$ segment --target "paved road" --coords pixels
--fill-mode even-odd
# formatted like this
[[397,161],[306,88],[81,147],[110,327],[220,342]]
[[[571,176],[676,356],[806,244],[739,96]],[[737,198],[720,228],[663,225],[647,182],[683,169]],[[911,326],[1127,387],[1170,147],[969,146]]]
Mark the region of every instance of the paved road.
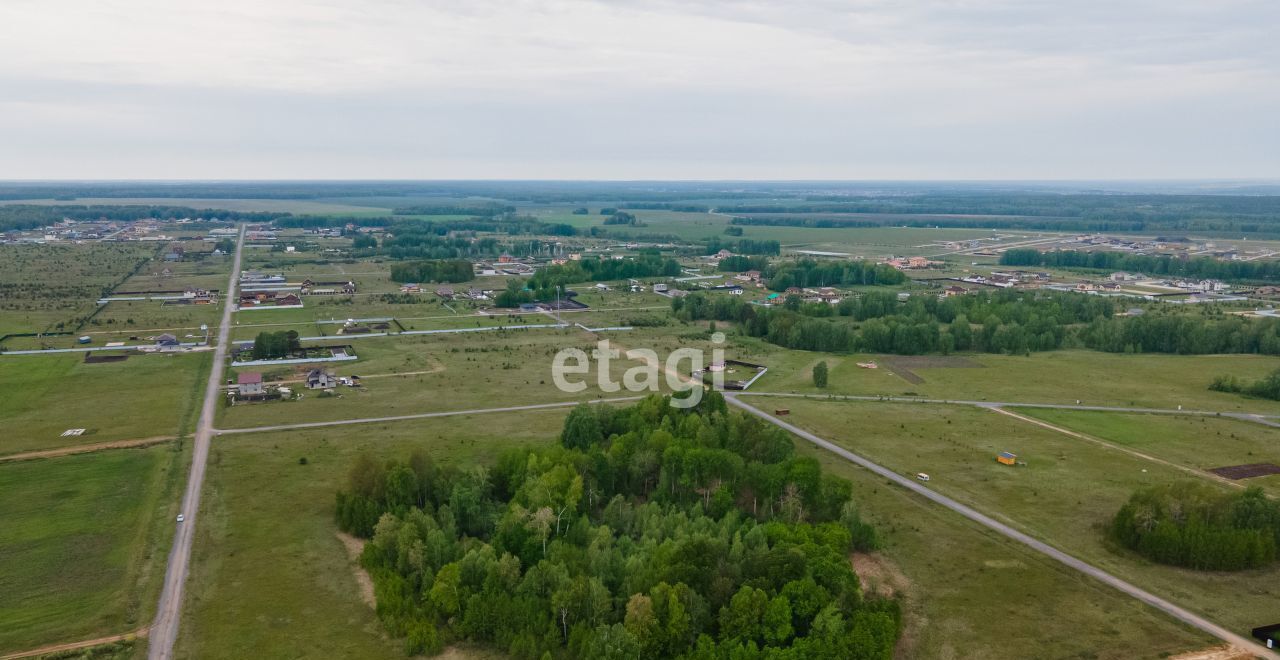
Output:
[[1069,567],[1100,581],[1169,615],[1176,619],[1206,632],[1222,640],[1265,658],[1275,657],[1266,649],[1252,640],[1229,630],[1125,581],[956,501],[927,488],[917,481],[899,474],[802,429],[781,420],[740,400],[737,394],[725,396],[730,404],[774,424],[811,443],[834,453],[897,484],[1003,535],[1027,546]]
[[611,398],[580,401],[572,401],[494,408],[435,412],[404,415],[290,424],[232,429],[215,429],[213,432],[219,435],[266,432],[358,424],[401,421],[454,416],[524,411],[577,406],[581,403],[617,403],[641,400],[641,396]]
[[1010,407],[1134,413],[1204,416],[1221,416],[1280,428],[1280,422],[1272,420],[1280,419],[1280,415],[1254,413],[1139,407],[1121,407],[1111,406],[1018,402],[918,398],[912,397],[849,395],[823,395],[792,393],[742,392],[734,395],[743,396],[804,398],[811,400],[830,401],[852,400],[857,401],[965,405],[989,408],[1006,408]]
[[176,524],[174,542],[170,552],[163,586],[155,619],[151,627],[148,660],[167,660],[171,658],[177,635],[195,527],[216,409],[220,394],[230,335],[232,310],[235,302],[244,241],[244,228],[242,224],[224,300],[224,310],[202,409],[194,437],[193,459],[186,490],[181,507],[185,522]]

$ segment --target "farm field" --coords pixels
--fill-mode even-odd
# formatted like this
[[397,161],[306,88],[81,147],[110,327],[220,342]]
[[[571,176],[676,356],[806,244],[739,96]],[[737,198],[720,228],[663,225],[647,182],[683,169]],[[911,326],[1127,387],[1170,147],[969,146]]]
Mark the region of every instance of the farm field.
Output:
[[115,450],[62,458],[0,464],[0,585],[0,655],[45,645],[128,632],[150,623],[165,565],[166,548],[189,451],[175,451],[173,444],[140,449]]
[[[0,414],[5,429],[0,435],[0,455],[107,442],[178,434],[193,426],[211,357],[209,353],[133,356],[122,362],[85,363],[83,354],[0,356]],[[60,433],[69,428],[86,428],[84,435],[63,438]]]
[[[910,475],[923,471],[931,475],[930,487],[1012,525],[1090,563],[1241,633],[1272,620],[1280,593],[1280,567],[1228,573],[1199,572],[1152,564],[1126,551],[1114,550],[1105,537],[1105,528],[1114,513],[1140,487],[1194,478],[1169,466],[1070,437],[987,410],[918,404],[790,401],[790,421],[900,473]],[[1013,451],[1027,467],[1002,466],[993,459],[998,451]]]
[[879,552],[855,558],[864,590],[895,594],[901,599],[905,620],[896,658],[972,658],[986,660],[1016,660],[1038,657],[1120,660],[1163,657],[1217,644],[1215,640],[1175,622],[1137,602],[913,494],[896,487],[828,452],[796,439],[799,454],[815,456],[829,471],[853,482],[853,497],[864,519],[875,526],[883,547]]
[[[759,391],[872,396],[918,396],[928,398],[1005,402],[1075,404],[1078,399],[1084,405],[1197,409],[1217,411],[1275,412],[1274,403],[1208,390],[1209,382],[1218,374],[1233,374],[1243,379],[1260,378],[1280,367],[1280,357],[1249,355],[1184,356],[1157,354],[1129,355],[1080,350],[1064,350],[1016,356],[979,353],[948,356],[837,355],[784,349],[755,338],[730,335],[730,341],[746,356],[762,361],[771,368],[766,381],[761,381]],[[819,361],[827,361],[830,372],[828,389],[819,390],[812,385],[811,368]],[[858,368],[859,363],[876,362],[878,369]]]
[[[1280,431],[1274,428],[1248,422],[1222,418],[1059,410],[1026,408],[1016,409],[1019,413],[1173,462],[1201,470],[1244,464],[1263,463],[1280,464]],[[1258,486],[1280,497],[1280,475],[1270,475],[1236,481],[1241,487]]]
[[[389,639],[371,607],[362,601],[352,566],[333,519],[334,494],[344,483],[351,464],[363,452],[379,459],[402,458],[419,448],[440,464],[490,464],[507,448],[554,443],[567,410],[547,410],[516,414],[506,414],[219,438],[212,449],[200,528],[197,532],[187,601],[175,657],[223,658],[266,657],[362,658],[403,656],[402,641]],[[486,658],[502,656],[466,648],[463,657]]]
[[129,243],[88,243],[84,244],[34,245],[16,245],[0,244],[0,283],[0,336],[11,333],[29,333],[51,331],[74,331],[95,309],[97,299],[155,256],[161,247],[155,244]]
[[[635,396],[626,390],[608,393],[597,388],[595,371],[572,380],[587,382],[587,389],[577,393],[561,392],[553,383],[551,369],[555,354],[562,348],[576,347],[589,352],[596,348],[593,335],[574,329],[545,329],[361,339],[352,342],[358,361],[326,363],[337,375],[361,375],[362,388],[337,388],[334,396],[320,396],[305,389],[301,400],[236,405],[219,409],[218,428],[241,428],[284,424],[571,401],[589,398]],[[619,333],[607,336],[616,348],[674,346],[685,340],[692,347],[699,342],[658,333],[662,328],[643,333]],[[276,368],[246,367],[234,371],[260,371],[268,382],[277,375],[295,379],[305,376],[306,366],[282,365]],[[621,359],[610,362],[613,381],[620,382],[624,371],[640,363]]]

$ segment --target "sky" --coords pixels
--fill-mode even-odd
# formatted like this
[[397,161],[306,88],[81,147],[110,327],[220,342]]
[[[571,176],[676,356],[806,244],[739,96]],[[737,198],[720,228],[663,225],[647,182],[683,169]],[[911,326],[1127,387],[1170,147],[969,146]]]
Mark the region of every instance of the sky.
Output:
[[1270,0],[958,0],[739,1],[693,0],[506,1],[470,0],[3,0],[0,4],[0,178],[7,179],[988,179],[1278,179],[1280,167],[1280,3]]

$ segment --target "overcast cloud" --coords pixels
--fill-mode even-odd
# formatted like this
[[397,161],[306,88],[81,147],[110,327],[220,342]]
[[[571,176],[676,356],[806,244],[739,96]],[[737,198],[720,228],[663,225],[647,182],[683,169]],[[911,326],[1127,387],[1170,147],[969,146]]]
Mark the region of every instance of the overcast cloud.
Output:
[[1029,0],[741,2],[669,1],[528,2],[356,0],[4,0],[0,5],[0,178],[678,178],[849,179],[874,178],[1278,178],[1280,172],[1280,2],[1233,0]]

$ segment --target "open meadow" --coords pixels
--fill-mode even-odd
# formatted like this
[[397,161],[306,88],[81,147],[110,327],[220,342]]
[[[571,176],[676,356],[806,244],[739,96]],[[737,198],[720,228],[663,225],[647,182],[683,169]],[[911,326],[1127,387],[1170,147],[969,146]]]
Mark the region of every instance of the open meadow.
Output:
[[130,632],[148,624],[154,610],[179,495],[190,453],[170,444],[146,448],[118,450],[52,459],[0,463],[0,656],[46,644]]
[[[54,449],[106,442],[177,435],[193,427],[211,358],[210,353],[137,355],[120,362],[86,363],[83,353],[48,355],[0,356],[0,415],[5,430],[0,435],[0,455]],[[65,437],[60,434],[73,427],[86,429],[82,435]]]
[[[1280,430],[1259,424],[1231,419],[1208,416],[1182,416],[1026,408],[1016,410],[1022,414],[1120,446],[1203,471],[1244,464],[1269,463],[1280,465]],[[1280,474],[1238,480],[1240,487],[1258,486],[1275,496],[1280,496]]]
[[[582,392],[562,392],[553,384],[552,367],[556,353],[566,347],[594,351],[596,337],[575,327],[563,329],[549,328],[370,338],[351,340],[357,361],[321,363],[341,376],[360,375],[363,385],[358,388],[339,387],[328,397],[303,389],[298,381],[306,375],[307,365],[253,366],[232,371],[260,371],[268,383],[286,381],[304,394],[301,400],[243,404],[220,408],[217,426],[224,429],[511,406],[635,395],[627,391],[605,392],[598,387],[595,373],[572,377],[588,384]],[[682,345],[712,347],[709,341],[662,333],[660,328],[639,332],[603,333],[618,349]],[[624,371],[641,363],[620,358],[611,362],[612,379],[620,384]],[[324,343],[341,344],[341,337]]]
[[[1004,402],[1072,404],[1157,408],[1249,412],[1275,412],[1275,403],[1207,389],[1215,375],[1230,374],[1246,380],[1261,378],[1280,367],[1279,357],[1254,355],[1210,355],[1188,356],[1157,354],[1131,355],[1082,350],[1061,350],[1018,356],[978,353],[947,356],[840,355],[785,349],[756,338],[731,335],[730,341],[746,359],[764,362],[771,371],[756,389],[761,391],[879,396],[916,396],[941,399]],[[823,360],[829,367],[829,386],[824,390],[815,389],[811,376],[812,367]],[[859,363],[877,365],[875,369],[858,367]]]
[[[1109,543],[1105,529],[1115,512],[1141,487],[1198,478],[1166,463],[1151,460],[1066,435],[987,410],[958,406],[805,400],[788,400],[790,421],[904,475],[930,474],[929,487],[1012,525],[1075,556],[1243,634],[1274,619],[1280,587],[1280,566],[1239,572],[1202,572],[1153,564]],[[997,452],[1012,451],[1026,466],[1005,466],[994,461]],[[1218,488],[1228,487],[1207,476],[1199,480]]]

